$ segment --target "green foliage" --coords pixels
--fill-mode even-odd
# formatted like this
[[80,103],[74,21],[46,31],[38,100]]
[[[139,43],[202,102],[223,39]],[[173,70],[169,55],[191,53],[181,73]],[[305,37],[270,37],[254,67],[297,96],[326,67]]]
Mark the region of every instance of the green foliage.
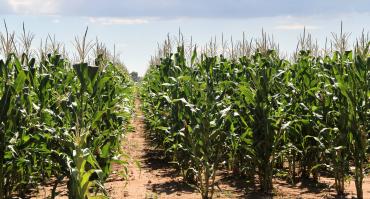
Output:
[[[102,193],[106,195],[103,184],[110,172],[111,163],[118,160],[120,151],[120,141],[131,115],[132,99],[132,90],[129,75],[107,60],[100,60],[99,66],[89,66],[85,63],[78,64],[71,66],[70,62],[58,54],[49,54],[38,61],[25,55],[18,57],[11,53],[5,60],[0,60],[0,95],[1,99],[0,132],[1,147],[0,152],[0,198],[8,198],[14,194],[18,194],[22,197],[33,187],[40,183],[49,181],[53,177],[57,178],[55,188],[63,177],[68,177],[68,184],[69,198],[77,198],[84,199],[91,196],[90,190],[94,190],[95,194]],[[55,189],[52,196],[55,197]]]
[[[189,60],[185,59],[184,46],[178,47],[175,54],[166,51],[158,61],[154,61],[142,81],[141,95],[149,134],[155,143],[166,150],[167,154],[180,170],[185,180],[196,185],[204,198],[212,198],[215,184],[215,175],[219,169],[230,169],[236,174],[245,176],[247,181],[253,182],[256,175],[262,192],[272,194],[272,179],[275,174],[286,173],[287,180],[294,184],[301,178],[312,178],[317,181],[320,174],[325,173],[335,176],[335,186],[339,195],[344,194],[344,180],[352,173],[355,179],[358,197],[362,199],[362,184],[364,169],[367,159],[370,108],[369,59],[368,47],[363,49],[343,52],[333,52],[332,56],[314,56],[310,50],[299,51],[294,61],[281,59],[276,51],[262,48],[246,56],[242,56],[237,59],[227,58],[223,55],[217,56],[198,55],[195,47]],[[349,170],[352,164],[356,170]]]

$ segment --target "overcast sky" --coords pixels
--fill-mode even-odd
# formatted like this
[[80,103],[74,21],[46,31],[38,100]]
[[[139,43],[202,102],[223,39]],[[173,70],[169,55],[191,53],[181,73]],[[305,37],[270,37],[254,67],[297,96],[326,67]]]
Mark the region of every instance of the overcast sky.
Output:
[[[305,26],[320,43],[324,42],[326,37],[330,37],[332,32],[338,32],[340,28],[340,21],[344,21],[344,30],[351,33],[353,39],[360,34],[363,29],[370,31],[370,0],[364,0],[232,0],[85,0],[0,0],[0,17],[5,19],[11,30],[20,31],[24,21],[27,28],[36,34],[37,38],[45,37],[48,33],[56,35],[57,40],[65,42],[68,47],[76,34],[82,34],[86,26],[89,26],[89,38],[98,37],[112,49],[115,43],[117,51],[121,53],[121,57],[130,71],[138,71],[141,75],[145,73],[147,66],[148,60],[155,51],[157,43],[165,39],[167,33],[176,34],[180,27],[186,37],[192,36],[196,42],[203,43],[215,36],[219,37],[222,33],[227,37],[240,38],[244,31],[249,38],[257,38],[262,28],[274,36],[283,51],[290,52],[294,50],[299,35]],[[5,30],[1,26],[0,31]]]

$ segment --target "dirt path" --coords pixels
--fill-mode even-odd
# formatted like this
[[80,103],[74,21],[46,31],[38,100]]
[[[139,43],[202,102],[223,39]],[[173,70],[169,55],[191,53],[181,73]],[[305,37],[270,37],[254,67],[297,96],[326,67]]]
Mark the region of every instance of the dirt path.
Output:
[[[197,192],[187,185],[182,183],[176,172],[163,158],[163,152],[154,148],[150,145],[145,137],[143,114],[140,108],[140,102],[137,98],[135,101],[135,115],[131,124],[134,128],[134,131],[128,134],[126,138],[123,142],[123,150],[127,153],[130,158],[128,162],[128,170],[129,176],[127,182],[123,179],[119,179],[118,175],[112,175],[112,180],[106,184],[110,194],[113,199],[126,198],[136,198],[140,199],[147,198],[180,198],[184,199],[191,198],[200,198],[200,196]],[[117,172],[122,169],[122,167],[115,165],[113,170]]]

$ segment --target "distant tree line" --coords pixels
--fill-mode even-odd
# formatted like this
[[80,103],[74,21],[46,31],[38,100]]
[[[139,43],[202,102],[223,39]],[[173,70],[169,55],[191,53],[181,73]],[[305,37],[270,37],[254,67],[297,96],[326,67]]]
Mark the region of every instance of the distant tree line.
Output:
[[130,75],[133,81],[138,82],[142,81],[140,80],[143,78],[139,76],[137,72],[134,71],[130,73]]

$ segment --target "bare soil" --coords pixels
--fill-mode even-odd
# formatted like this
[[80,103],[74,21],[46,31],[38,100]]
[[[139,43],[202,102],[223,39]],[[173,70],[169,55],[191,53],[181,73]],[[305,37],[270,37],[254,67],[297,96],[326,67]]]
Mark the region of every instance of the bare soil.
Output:
[[110,182],[105,185],[110,189],[111,187],[110,195],[113,199],[126,198],[185,198],[183,199],[192,198],[199,198],[199,194],[191,187],[186,184],[182,183],[175,170],[164,160],[163,151],[151,146],[147,138],[145,137],[144,120],[142,112],[140,108],[140,101],[136,99],[135,104],[136,114],[132,122],[134,129],[134,131],[128,134],[126,138],[123,142],[123,150],[129,155],[130,159],[128,162],[128,180]]
[[[156,148],[150,144],[150,139],[145,136],[145,127],[143,115],[140,106],[140,102],[137,98],[135,101],[135,115],[130,123],[134,128],[133,132],[128,133],[122,143],[122,149],[127,155],[123,160],[128,162],[126,166],[114,164],[112,174],[105,185],[111,198],[116,199],[128,198],[137,199],[154,199],[158,198],[163,199],[194,199],[201,198],[200,193],[193,187],[183,182],[181,177],[173,167],[164,157],[164,152]],[[354,181],[351,180],[346,183],[346,196],[342,197],[336,196],[333,178],[324,177],[320,177],[318,184],[311,181],[303,181],[296,184],[292,185],[283,180],[278,179],[274,179],[274,194],[273,198],[290,199],[301,199],[338,198],[355,198],[356,192]],[[256,191],[258,185],[246,185],[243,179],[232,175],[227,171],[221,171],[217,177],[217,186],[214,198],[236,198],[259,199],[271,198],[271,196],[265,196]],[[37,192],[32,198],[49,198],[52,185],[50,184],[39,188]],[[370,177],[365,177],[363,185],[365,199],[370,199]],[[57,189],[59,193],[57,198],[64,199],[68,198],[65,180]],[[126,174],[125,166],[128,169]],[[244,188],[249,186],[249,189]]]

